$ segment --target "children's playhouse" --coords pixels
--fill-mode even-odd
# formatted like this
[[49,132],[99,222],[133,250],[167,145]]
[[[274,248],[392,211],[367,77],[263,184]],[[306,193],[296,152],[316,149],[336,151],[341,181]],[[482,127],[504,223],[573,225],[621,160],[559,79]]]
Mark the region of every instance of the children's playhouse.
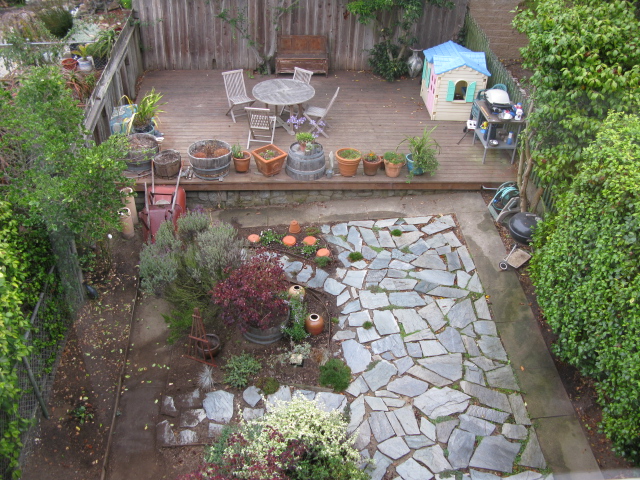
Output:
[[469,118],[472,105],[477,93],[486,88],[488,78],[491,74],[486,67],[485,52],[474,52],[451,41],[440,45],[424,50],[425,63],[421,85],[421,94],[432,120],[442,120],[465,121]]

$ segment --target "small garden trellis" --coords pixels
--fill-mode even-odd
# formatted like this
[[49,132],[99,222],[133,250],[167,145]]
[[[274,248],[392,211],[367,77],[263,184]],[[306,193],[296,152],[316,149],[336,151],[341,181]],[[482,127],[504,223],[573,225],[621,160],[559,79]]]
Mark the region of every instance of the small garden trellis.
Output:
[[199,308],[194,308],[194,312],[192,316],[192,321],[191,332],[188,338],[189,338],[186,357],[214,367],[216,366],[213,357],[220,345],[219,340],[217,346],[210,343],[209,336],[207,336]]

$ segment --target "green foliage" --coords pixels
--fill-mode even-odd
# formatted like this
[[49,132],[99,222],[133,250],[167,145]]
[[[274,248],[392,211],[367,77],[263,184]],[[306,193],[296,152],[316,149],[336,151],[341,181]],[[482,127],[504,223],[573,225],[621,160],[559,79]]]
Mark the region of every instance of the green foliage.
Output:
[[398,229],[394,229],[390,232],[392,236],[394,236],[398,237],[402,236],[402,230]]
[[402,155],[396,152],[392,151],[388,151],[383,154],[383,159],[392,164],[399,164],[404,162],[404,159]]
[[361,252],[350,252],[348,256],[348,258],[351,262],[355,262],[363,259],[364,258]]
[[141,287],[145,292],[161,296],[165,290],[177,277],[180,264],[180,251],[181,243],[173,236],[173,225],[169,222],[164,222],[159,228],[156,235],[156,243],[148,243],[143,245],[140,255],[140,265]]
[[110,28],[105,30],[100,31],[92,43],[87,46],[88,50],[88,54],[96,58],[108,58],[118,38],[118,34],[114,29]]
[[399,45],[394,44],[388,40],[374,45],[374,46],[369,52],[370,56],[368,60],[374,74],[379,76],[390,82],[408,74],[408,66],[405,58],[399,56],[401,49]]
[[132,7],[132,0],[120,0],[120,2],[121,6],[125,9],[131,9]]
[[248,385],[250,377],[252,377],[259,373],[262,367],[260,362],[253,355],[244,352],[243,354],[231,356],[227,362],[222,368],[225,373],[224,378],[224,382],[235,388],[244,388]]
[[341,360],[337,358],[330,358],[325,365],[320,366],[320,374],[319,381],[320,385],[332,387],[337,392],[344,391],[349,385],[351,381],[351,369]]
[[146,94],[139,100],[137,104],[126,95],[121,98],[126,99],[129,105],[135,105],[135,111],[129,125],[136,129],[142,129],[150,124],[153,118],[155,123],[158,123],[157,115],[165,112],[160,108],[168,103],[166,102],[160,102],[164,95],[155,91],[152,87],[151,91]]
[[305,320],[308,315],[307,306],[297,295],[291,297],[289,301],[290,311],[290,323],[283,328],[284,335],[290,338],[292,342],[299,343],[310,335],[306,330],[305,325]]
[[370,329],[372,328],[374,324],[370,321],[365,321],[363,324],[363,328],[366,329]]
[[409,150],[412,156],[413,164],[413,168],[409,173],[409,182],[413,177],[417,169],[428,175],[433,175],[437,169],[439,165],[437,158],[438,153],[440,153],[440,147],[436,140],[431,135],[437,126],[428,131],[426,127],[421,136],[407,136],[400,144],[407,142]]
[[236,425],[224,425],[216,442],[205,450],[205,463],[222,464],[224,452],[228,445],[230,437],[234,434],[237,429]]
[[323,268],[330,264],[332,261],[331,257],[325,256],[323,257],[315,257],[314,261],[318,267]]
[[278,234],[274,231],[270,229],[263,231],[260,235],[260,244],[267,246],[273,243],[276,244],[282,244],[283,235]]
[[49,32],[57,38],[60,39],[64,38],[71,29],[73,25],[73,17],[69,11],[61,7],[53,7],[55,8],[46,9],[40,12],[38,15],[39,20],[43,23]]
[[[0,27],[0,35],[8,46],[0,49],[0,57],[8,69],[12,68],[12,64],[22,67],[56,63],[64,48],[64,44],[58,43],[56,38],[51,34],[42,21],[35,16],[28,15],[24,16],[16,16],[7,20],[3,19],[3,23]],[[35,45],[34,42],[51,42],[53,43]]]
[[256,387],[261,390],[262,394],[266,396],[276,393],[280,387],[280,384],[278,380],[272,377],[260,377],[256,383]]
[[533,132],[532,153],[537,165],[537,172],[546,183],[556,181],[561,186],[570,183],[580,163],[589,160],[584,158],[584,150],[595,137],[602,122],[610,111],[637,112],[640,106],[640,50],[637,39],[640,34],[640,21],[635,14],[633,3],[622,0],[603,1],[597,0],[579,0],[569,3],[563,0],[548,0],[536,3],[535,9],[518,12],[513,25],[528,36],[529,44],[523,50],[524,67],[535,71],[529,82],[534,88],[533,101],[536,107],[527,117],[527,128]]
[[570,189],[557,197],[557,214],[542,223],[535,233],[536,252],[531,262],[531,272],[540,304],[551,327],[558,336],[555,349],[560,358],[579,368],[582,373],[595,379],[603,412],[603,430],[613,442],[616,450],[637,462],[640,458],[640,356],[637,344],[640,333],[640,303],[638,299],[640,288],[640,243],[637,236],[640,231],[640,199],[637,194],[640,181],[640,117],[632,115],[611,114],[602,127],[594,143],[585,150],[582,163]]
[[177,224],[178,229],[177,230],[179,240],[184,244],[193,242],[197,235],[207,230],[211,223],[211,219],[206,215],[200,212],[192,211],[188,211],[178,219]]

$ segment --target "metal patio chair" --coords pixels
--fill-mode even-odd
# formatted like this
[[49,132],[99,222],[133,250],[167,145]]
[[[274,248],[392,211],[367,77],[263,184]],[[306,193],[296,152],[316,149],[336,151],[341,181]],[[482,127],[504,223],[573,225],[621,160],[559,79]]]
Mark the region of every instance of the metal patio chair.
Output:
[[249,131],[247,149],[249,149],[252,142],[266,143],[268,144],[273,143],[275,129],[276,117],[269,114],[271,109],[265,108],[245,107],[249,126]]
[[[310,133],[318,132],[328,138],[328,136],[325,130],[329,125],[326,121],[326,118],[333,104],[337,97],[341,87],[338,87],[333,97],[326,108],[318,107],[314,106],[310,106],[304,111],[304,115],[310,122],[312,121],[316,123],[311,130]],[[324,122],[324,126],[319,125],[322,122]]]
[[234,114],[234,107],[249,106],[251,105],[256,101],[247,95],[243,74],[243,69],[236,70],[224,72],[222,72],[229,108],[226,113],[226,116],[230,114],[235,124],[236,122],[235,115],[240,116],[246,113]]

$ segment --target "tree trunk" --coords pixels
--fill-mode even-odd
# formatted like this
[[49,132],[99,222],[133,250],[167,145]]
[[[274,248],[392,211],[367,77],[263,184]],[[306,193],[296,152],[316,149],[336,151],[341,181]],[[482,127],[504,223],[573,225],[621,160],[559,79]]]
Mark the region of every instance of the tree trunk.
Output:
[[538,204],[544,192],[544,188],[542,187],[538,187],[531,202],[531,204],[530,211],[534,213],[537,208]]

